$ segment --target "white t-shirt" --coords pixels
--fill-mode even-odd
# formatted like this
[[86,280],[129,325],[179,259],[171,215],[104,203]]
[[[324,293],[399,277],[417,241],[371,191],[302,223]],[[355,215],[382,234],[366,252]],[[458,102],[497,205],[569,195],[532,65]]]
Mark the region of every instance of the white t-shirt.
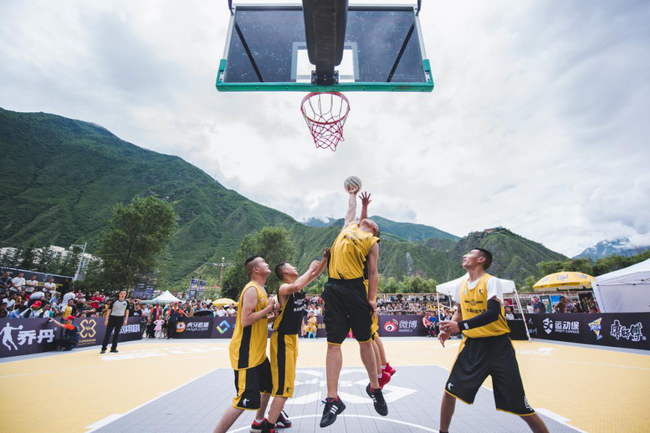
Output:
[[12,280],[13,287],[15,287],[18,291],[22,290],[22,289],[25,284],[25,279],[21,277],[14,277]]
[[[503,299],[502,286],[501,281],[497,278],[492,276],[487,283],[487,299],[489,300],[495,297],[501,303],[503,303]],[[457,284],[457,285],[453,299],[454,303],[461,304],[460,290],[462,281]],[[472,282],[468,281],[468,289],[474,289],[477,285],[480,278]],[[463,280],[468,280],[470,276],[466,275]]]
[[3,302],[3,303],[7,304],[7,309],[11,309],[15,304],[15,300],[4,299]]
[[35,291],[30,295],[30,299],[32,300],[37,299],[41,299],[44,297],[44,293],[40,291]]
[[218,317],[222,317],[226,316],[227,313],[226,312],[224,309],[220,309],[218,310],[217,310],[216,314]]
[[25,281],[26,290],[27,292],[31,292],[35,290],[38,286],[38,284],[39,284],[37,280],[30,280],[32,279]]
[[56,289],[56,285],[57,284],[53,283],[46,282],[44,285],[45,291],[55,291]]
[[75,299],[75,295],[74,292],[67,292],[63,297],[62,303],[63,305],[67,305],[69,300],[71,299]]

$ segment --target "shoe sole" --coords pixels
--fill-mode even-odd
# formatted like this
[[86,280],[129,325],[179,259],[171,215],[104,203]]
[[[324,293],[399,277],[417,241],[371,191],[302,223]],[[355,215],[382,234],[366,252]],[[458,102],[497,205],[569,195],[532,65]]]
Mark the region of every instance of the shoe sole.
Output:
[[330,423],[326,424],[323,425],[321,421],[320,426],[322,428],[323,428],[327,427],[333,424],[336,420],[338,416],[339,415],[343,413],[346,408],[347,407],[343,404],[342,403],[342,407],[335,416],[333,420]]

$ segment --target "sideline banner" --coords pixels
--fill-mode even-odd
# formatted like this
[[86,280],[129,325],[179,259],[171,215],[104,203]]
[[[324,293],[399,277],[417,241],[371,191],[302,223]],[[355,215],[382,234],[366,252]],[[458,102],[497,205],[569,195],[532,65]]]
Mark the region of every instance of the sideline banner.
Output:
[[211,327],[211,338],[231,338],[233,334],[234,328],[236,321],[236,317],[213,317],[213,323]]
[[[106,327],[104,324],[104,318],[79,318],[74,320],[78,327],[80,339],[77,347],[84,347],[102,344],[106,331]],[[142,339],[143,328],[141,325],[141,317],[133,317],[126,320],[128,325],[122,326],[118,342],[139,340]]]
[[213,322],[213,317],[187,317],[178,322],[176,326],[176,333],[175,338],[185,339],[196,338],[211,338],[212,334]]
[[0,319],[0,358],[31,354],[44,352],[51,349],[53,340],[61,336],[61,329],[52,323],[48,323],[48,319],[37,319]]
[[379,336],[426,336],[426,330],[422,320],[424,316],[418,315],[379,315]]

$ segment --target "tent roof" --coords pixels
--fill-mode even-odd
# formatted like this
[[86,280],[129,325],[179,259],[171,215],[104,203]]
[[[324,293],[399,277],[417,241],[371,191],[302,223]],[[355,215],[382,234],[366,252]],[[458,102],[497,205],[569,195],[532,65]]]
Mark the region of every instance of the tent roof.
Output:
[[595,278],[598,285],[608,285],[629,284],[633,285],[642,284],[650,284],[650,259],[644,261],[623,269],[622,269],[599,276]]
[[147,302],[152,303],[157,303],[155,302],[161,303],[182,302],[181,300],[176,297],[168,291],[165,291],[165,292],[161,294],[157,297]]
[[[462,277],[442,284],[437,285],[436,289],[438,293],[440,293],[453,296],[457,286],[463,279],[468,278],[467,274]],[[515,285],[514,281],[502,279],[498,279],[501,281],[504,294],[511,293],[515,293]]]

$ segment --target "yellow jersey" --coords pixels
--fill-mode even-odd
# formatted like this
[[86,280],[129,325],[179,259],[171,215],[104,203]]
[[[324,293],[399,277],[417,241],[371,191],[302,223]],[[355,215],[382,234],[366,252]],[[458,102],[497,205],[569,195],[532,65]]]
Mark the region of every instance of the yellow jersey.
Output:
[[244,370],[255,367],[263,363],[266,358],[266,352],[268,336],[268,319],[264,317],[253,324],[246,327],[242,327],[241,322],[241,315],[243,303],[243,295],[246,290],[252,287],[256,290],[257,302],[254,312],[258,312],[264,309],[268,304],[268,299],[267,294],[264,289],[260,287],[255,283],[251,281],[245,286],[240,295],[235,327],[229,347],[229,353],[232,368],[236,370]]
[[347,280],[361,278],[368,279],[367,263],[367,259],[369,252],[373,245],[380,240],[371,233],[361,230],[358,223],[355,222],[345,226],[335,240],[330,250],[330,255],[328,263],[328,278]]
[[[463,279],[460,288],[460,303],[463,320],[468,320],[486,311],[488,298],[488,281],[493,277],[485,272],[478,281],[475,287],[470,289],[468,283],[468,279]],[[496,321],[484,326],[468,330],[462,330],[464,335],[471,338],[478,338],[499,336],[511,332],[504,317],[504,308],[502,304],[499,317]]]

